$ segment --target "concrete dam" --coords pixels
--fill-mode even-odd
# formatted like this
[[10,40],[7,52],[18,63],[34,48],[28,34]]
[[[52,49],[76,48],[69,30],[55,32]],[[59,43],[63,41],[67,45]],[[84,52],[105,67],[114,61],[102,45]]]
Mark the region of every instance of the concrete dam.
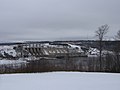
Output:
[[18,54],[22,56],[21,57],[25,56],[23,57],[28,57],[30,54],[30,56],[41,57],[56,57],[54,58],[68,57],[68,56],[70,57],[74,57],[87,56],[85,52],[80,48],[80,46],[73,45],[69,44],[52,45],[48,44],[43,44],[36,43],[32,44],[23,44],[18,46],[16,50],[17,52],[18,50]]

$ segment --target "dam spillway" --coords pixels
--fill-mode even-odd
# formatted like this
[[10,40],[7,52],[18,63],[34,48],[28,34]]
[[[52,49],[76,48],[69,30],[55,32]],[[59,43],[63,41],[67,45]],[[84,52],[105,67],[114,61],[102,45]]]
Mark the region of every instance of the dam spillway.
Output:
[[21,55],[26,56],[28,56],[28,54],[32,56],[39,57],[68,57],[66,56],[73,57],[82,56],[86,56],[85,52],[84,52],[80,49],[76,47],[72,48],[74,47],[71,47],[67,44],[58,45],[54,45],[44,44],[35,43],[33,44],[23,44],[18,47],[19,50],[21,50]]

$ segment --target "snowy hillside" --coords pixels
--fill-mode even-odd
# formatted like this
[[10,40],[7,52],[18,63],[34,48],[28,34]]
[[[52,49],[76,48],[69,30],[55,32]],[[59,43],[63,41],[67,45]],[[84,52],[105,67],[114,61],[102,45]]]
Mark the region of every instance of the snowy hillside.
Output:
[[29,74],[14,74],[0,75],[0,90],[120,90],[120,74],[114,74],[106,73],[108,74],[102,73],[89,73],[71,72],[55,72],[51,73],[47,73]]
[[0,46],[0,54],[4,57],[6,57],[6,54],[8,56],[9,55],[13,57],[16,57],[16,51],[12,48],[15,46]]
[[88,52],[90,55],[98,55],[99,54],[99,50],[96,48],[90,48]]

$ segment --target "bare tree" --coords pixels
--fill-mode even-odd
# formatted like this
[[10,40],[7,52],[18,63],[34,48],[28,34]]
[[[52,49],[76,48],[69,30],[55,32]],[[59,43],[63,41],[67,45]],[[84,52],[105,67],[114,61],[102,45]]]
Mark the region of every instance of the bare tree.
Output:
[[99,45],[99,51],[100,49],[99,57],[100,65],[100,70],[101,68],[102,53],[103,45],[102,43],[104,38],[108,31],[109,27],[107,24],[103,25],[97,28],[99,29],[96,31],[95,32],[97,39],[98,37]]
[[114,46],[114,55],[116,56],[116,60],[114,61],[115,63],[115,67],[117,72],[120,72],[120,30],[118,30],[117,34],[115,36],[115,41],[116,39]]
[[116,40],[120,40],[120,30],[118,30],[117,35],[115,37]]
[[115,42],[115,47],[114,51],[118,53],[119,55],[120,51],[120,30],[118,30],[117,34],[115,36],[116,44]]

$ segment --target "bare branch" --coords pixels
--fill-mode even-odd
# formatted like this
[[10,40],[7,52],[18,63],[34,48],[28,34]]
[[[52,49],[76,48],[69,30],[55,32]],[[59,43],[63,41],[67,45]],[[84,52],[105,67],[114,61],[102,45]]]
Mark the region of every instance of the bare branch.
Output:
[[99,29],[95,32],[97,37],[98,37],[99,40],[103,40],[104,36],[107,34],[109,27],[106,23],[105,25],[103,25],[100,27],[97,28]]
[[118,40],[120,40],[120,30],[118,30],[117,35],[114,37]]

